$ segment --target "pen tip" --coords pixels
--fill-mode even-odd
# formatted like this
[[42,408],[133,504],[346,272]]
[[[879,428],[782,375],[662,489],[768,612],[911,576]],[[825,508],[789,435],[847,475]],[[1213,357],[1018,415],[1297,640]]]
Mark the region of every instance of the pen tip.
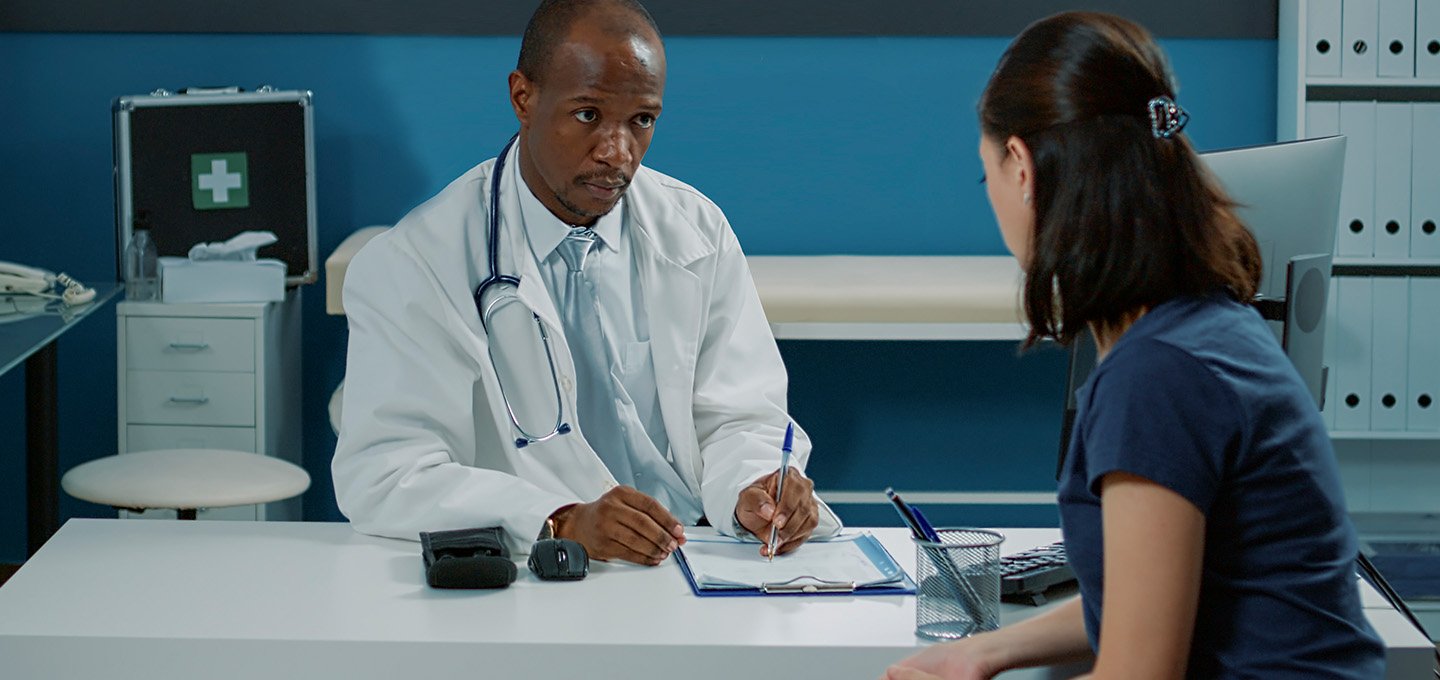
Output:
[[791,421],[787,426],[782,449],[788,451],[792,450],[794,433],[794,425]]

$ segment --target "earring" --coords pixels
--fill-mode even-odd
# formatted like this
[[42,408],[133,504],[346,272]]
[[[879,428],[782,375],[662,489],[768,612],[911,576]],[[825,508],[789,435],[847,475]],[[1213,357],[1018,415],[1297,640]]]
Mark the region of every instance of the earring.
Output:
[[1023,204],[1028,206],[1031,202],[1031,197],[1029,192],[1025,192],[1022,197]]

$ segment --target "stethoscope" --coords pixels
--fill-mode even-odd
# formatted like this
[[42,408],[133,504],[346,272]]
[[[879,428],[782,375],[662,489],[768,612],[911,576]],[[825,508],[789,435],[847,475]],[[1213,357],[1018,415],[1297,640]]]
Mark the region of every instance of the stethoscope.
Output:
[[[501,274],[499,262],[500,234],[500,186],[505,162],[518,137],[518,133],[505,146],[497,157],[491,179],[490,206],[488,228],[488,277],[479,284],[473,295],[476,308],[488,337],[487,349],[496,372],[502,399],[510,421],[519,435],[514,441],[516,448],[523,448],[532,443],[542,442],[571,432],[571,426],[564,422],[562,390],[547,329],[539,316],[522,303],[517,291],[520,284],[519,277]],[[494,351],[496,335],[492,326],[494,321],[504,309],[515,304],[521,305],[534,321],[548,363],[554,389],[556,419],[548,433],[537,435],[528,431],[522,426],[506,391],[504,373]]]

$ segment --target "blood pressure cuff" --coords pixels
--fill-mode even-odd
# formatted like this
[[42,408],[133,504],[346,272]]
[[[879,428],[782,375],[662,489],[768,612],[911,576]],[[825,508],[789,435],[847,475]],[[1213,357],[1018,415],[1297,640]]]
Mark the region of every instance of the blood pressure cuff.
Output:
[[500,527],[481,528],[427,532],[420,532],[421,549],[428,585],[437,588],[466,589],[505,588],[516,579],[517,570],[506,544],[504,529]]

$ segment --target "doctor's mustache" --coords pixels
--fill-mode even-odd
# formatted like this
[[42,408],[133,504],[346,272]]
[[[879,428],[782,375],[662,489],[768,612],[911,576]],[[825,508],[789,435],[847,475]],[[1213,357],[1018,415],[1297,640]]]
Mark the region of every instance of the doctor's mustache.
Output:
[[614,174],[610,174],[603,171],[597,171],[577,176],[572,182],[577,185],[593,184],[610,188],[626,189],[631,181],[631,177],[622,171]]

